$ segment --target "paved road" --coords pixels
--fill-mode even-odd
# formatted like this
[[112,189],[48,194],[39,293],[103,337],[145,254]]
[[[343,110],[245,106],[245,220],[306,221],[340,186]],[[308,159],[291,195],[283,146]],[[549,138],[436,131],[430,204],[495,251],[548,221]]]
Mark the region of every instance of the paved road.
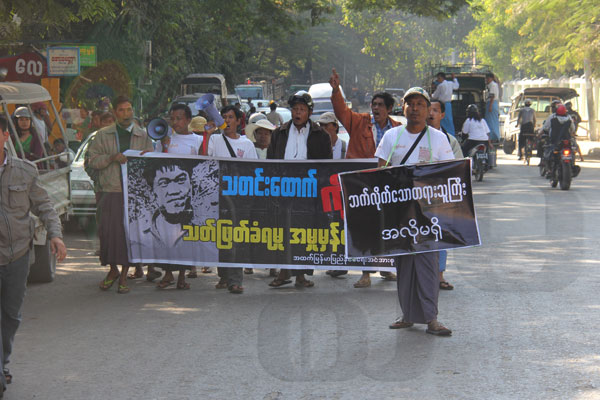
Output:
[[97,285],[105,273],[94,258],[95,240],[80,231],[67,235],[70,258],[60,266],[55,283],[30,286],[26,301],[23,324],[17,336],[11,368],[15,379],[5,397],[11,399],[489,399],[600,399],[600,359],[598,337],[600,271],[598,237],[600,223],[598,182],[600,162],[587,163],[569,192],[550,188],[548,182],[538,176],[536,167],[523,167],[514,156],[500,156],[499,167],[485,176],[484,182],[475,184],[477,210],[484,246],[450,253],[447,279],[455,285],[455,291],[440,293],[440,320],[455,331],[451,339],[426,335],[422,326],[399,332],[386,328],[399,312],[394,284],[376,280],[370,289],[352,289],[356,275],[334,280],[319,272],[314,289],[269,289],[263,270],[245,280],[246,293],[239,297],[213,288],[217,280],[213,273],[192,281],[192,291],[158,290],[151,284],[137,280],[129,295],[98,291]]

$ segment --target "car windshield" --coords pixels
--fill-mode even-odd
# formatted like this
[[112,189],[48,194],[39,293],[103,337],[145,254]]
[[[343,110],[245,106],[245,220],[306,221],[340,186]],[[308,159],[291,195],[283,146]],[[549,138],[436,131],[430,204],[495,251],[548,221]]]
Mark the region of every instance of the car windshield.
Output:
[[240,98],[246,99],[250,98],[251,99],[261,99],[263,96],[263,92],[262,87],[236,87],[235,90],[236,94],[240,96]]

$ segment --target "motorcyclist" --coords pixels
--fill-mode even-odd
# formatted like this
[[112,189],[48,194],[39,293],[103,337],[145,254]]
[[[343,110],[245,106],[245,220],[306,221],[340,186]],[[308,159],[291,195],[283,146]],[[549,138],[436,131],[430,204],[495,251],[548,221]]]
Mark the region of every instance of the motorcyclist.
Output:
[[545,151],[544,157],[547,163],[547,170],[551,172],[551,160],[550,153],[557,148],[561,141],[566,140],[571,141],[573,135],[575,131],[575,126],[571,118],[568,116],[566,108],[563,104],[559,104],[556,108],[556,112],[545,120],[542,128],[543,132],[548,135],[550,144]]
[[521,160],[523,155],[523,151],[522,151],[525,146],[526,142],[525,135],[533,135],[536,121],[535,111],[530,107],[532,103],[530,99],[525,99],[525,106],[519,112],[516,126],[521,126],[519,135],[518,140],[518,159]]
[[468,156],[471,149],[480,144],[485,144],[490,149],[494,149],[490,139],[490,130],[486,122],[482,117],[476,104],[470,104],[467,108],[467,118],[464,123],[462,129],[462,134],[467,136],[467,140],[462,144],[464,156]]

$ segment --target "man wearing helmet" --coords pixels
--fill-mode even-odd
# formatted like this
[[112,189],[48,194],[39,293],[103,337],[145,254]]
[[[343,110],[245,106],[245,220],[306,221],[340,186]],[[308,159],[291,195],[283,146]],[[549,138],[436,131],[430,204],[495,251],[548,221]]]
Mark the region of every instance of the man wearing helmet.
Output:
[[564,105],[559,103],[556,108],[556,112],[549,117],[544,122],[542,129],[549,135],[550,141],[553,145],[557,145],[562,140],[570,140],[572,135],[575,131],[575,127],[571,118],[567,115],[567,111]]
[[519,112],[516,125],[518,128],[519,124],[521,127],[518,139],[518,159],[521,160],[523,155],[522,150],[525,146],[526,141],[525,139],[525,135],[533,135],[536,121],[535,111],[531,107],[531,100],[526,98],[525,105]]
[[[311,159],[331,159],[333,154],[329,135],[319,125],[309,120],[313,110],[313,99],[306,91],[301,91],[290,97],[288,103],[292,111],[292,119],[273,131],[267,154],[268,159],[304,160]],[[290,283],[289,277],[292,275],[296,276],[296,287],[311,287],[315,284],[304,277],[305,274],[312,275],[312,270],[296,270],[282,269],[276,279],[268,285],[275,287]]]

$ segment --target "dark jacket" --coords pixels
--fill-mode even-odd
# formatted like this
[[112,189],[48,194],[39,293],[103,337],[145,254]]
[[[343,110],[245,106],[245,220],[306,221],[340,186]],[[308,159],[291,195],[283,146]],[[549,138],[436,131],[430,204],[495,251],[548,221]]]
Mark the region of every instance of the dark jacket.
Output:
[[[333,157],[330,137],[323,129],[310,120],[308,122],[310,125],[307,141],[307,159],[330,159]],[[286,147],[289,135],[289,130],[293,121],[290,120],[289,122],[274,130],[272,136],[270,145],[267,151],[267,159],[284,159]]]

